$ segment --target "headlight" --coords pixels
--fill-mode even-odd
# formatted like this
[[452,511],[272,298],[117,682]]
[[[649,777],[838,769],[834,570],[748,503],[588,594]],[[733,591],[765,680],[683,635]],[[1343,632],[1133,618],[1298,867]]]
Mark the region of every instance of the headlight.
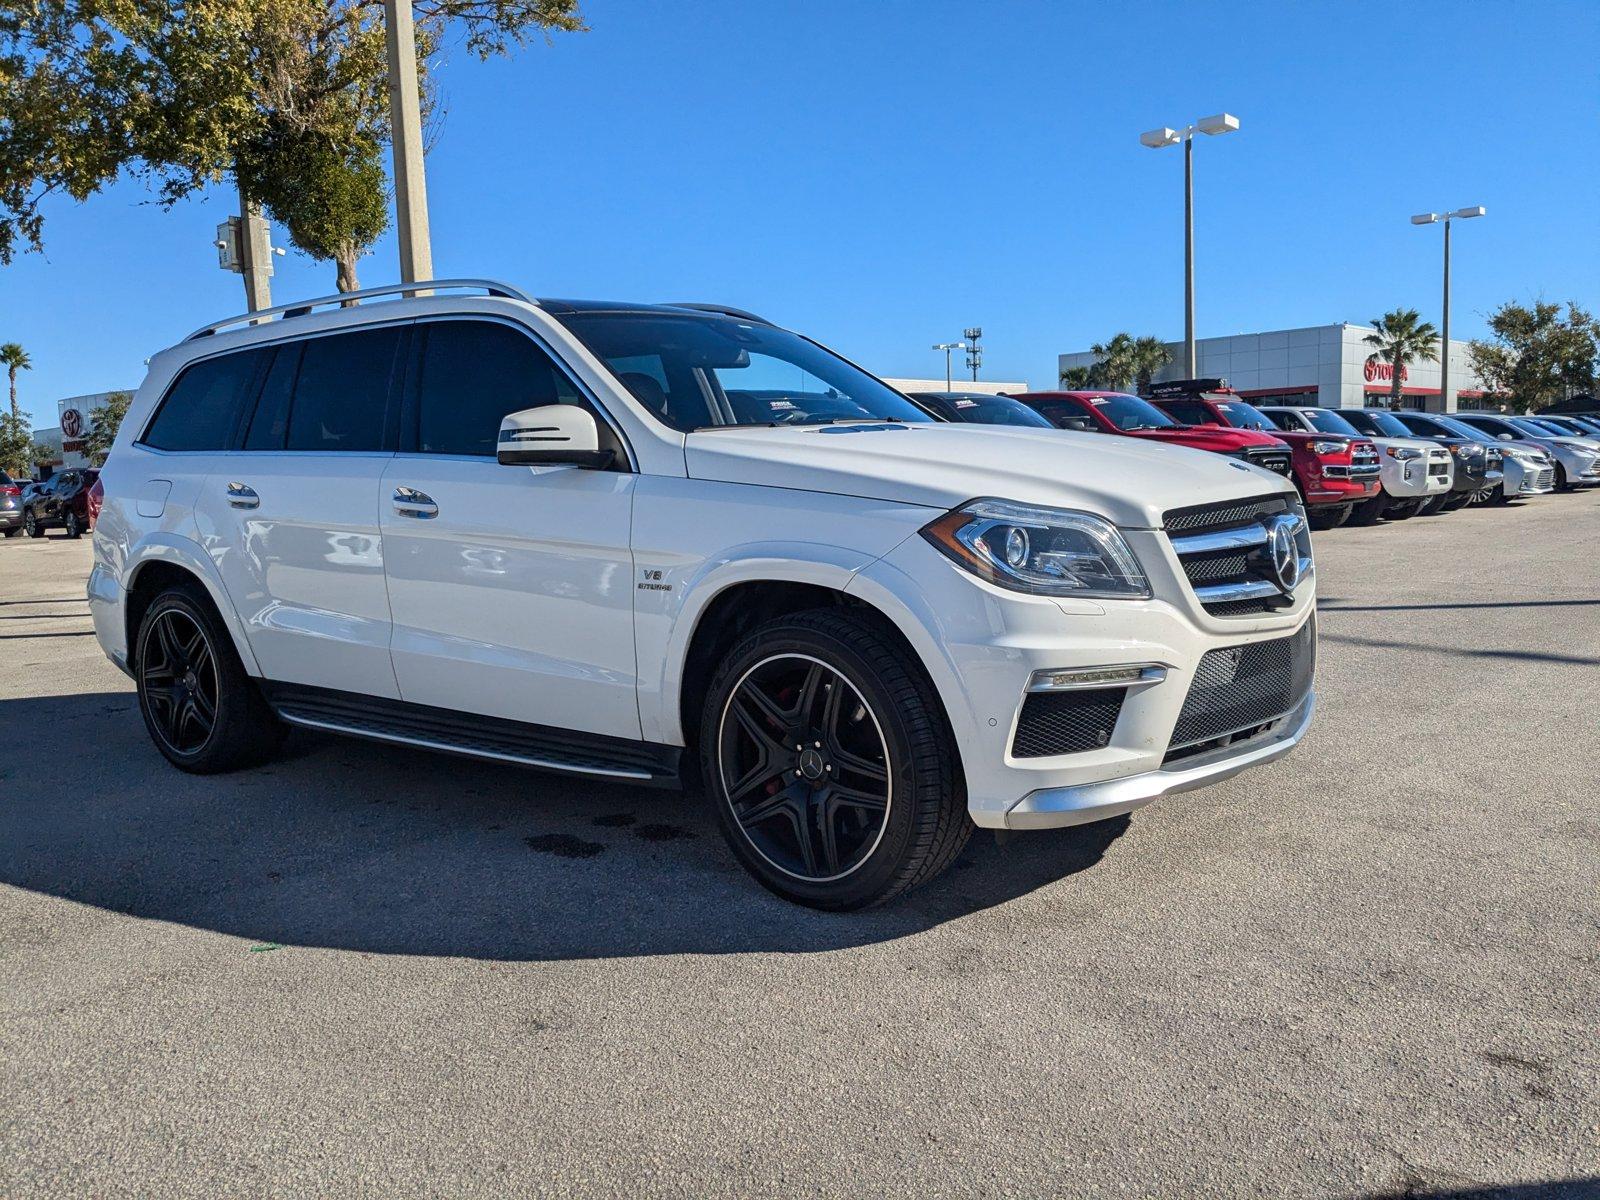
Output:
[[1342,453],[1347,449],[1349,444],[1341,441],[1314,441],[1311,445],[1312,451],[1318,455],[1330,455]]
[[979,499],[932,522],[920,532],[932,545],[975,575],[1001,587],[1036,595],[1137,599],[1151,596],[1150,585],[1119,530],[1099,516],[1081,512],[1030,506],[993,498]]
[[1402,462],[1416,459],[1422,457],[1423,452],[1413,448],[1389,446],[1385,448],[1385,453],[1390,457]]
[[1452,447],[1454,454],[1459,457],[1470,457],[1481,453],[1485,450],[1482,445],[1474,443],[1462,443]]

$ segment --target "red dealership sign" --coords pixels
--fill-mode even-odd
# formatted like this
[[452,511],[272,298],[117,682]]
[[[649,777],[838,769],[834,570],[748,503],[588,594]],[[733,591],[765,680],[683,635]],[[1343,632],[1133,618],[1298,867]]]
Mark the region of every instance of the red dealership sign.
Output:
[[[1364,368],[1364,377],[1367,382],[1374,382],[1379,381],[1392,382],[1394,369],[1391,363],[1368,360]],[[1400,377],[1403,383],[1408,379],[1408,370],[1403,362],[1400,366]]]

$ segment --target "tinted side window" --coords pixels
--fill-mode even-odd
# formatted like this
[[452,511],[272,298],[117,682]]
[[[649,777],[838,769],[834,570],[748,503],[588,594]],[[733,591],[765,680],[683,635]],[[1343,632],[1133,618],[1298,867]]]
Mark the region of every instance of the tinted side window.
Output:
[[304,345],[296,342],[278,347],[267,373],[244,440],[244,450],[281,450],[285,446],[291,401]]
[[418,450],[428,453],[495,456],[501,418],[518,410],[577,401],[577,391],[551,357],[527,335],[507,326],[486,321],[442,321],[421,326],[425,334],[418,384]]
[[308,339],[304,345],[288,422],[286,449],[293,451],[361,452],[382,450],[389,388],[400,337],[399,328],[380,328]]
[[1277,412],[1270,412],[1265,414],[1278,428],[1289,431],[1300,431],[1301,427],[1298,421],[1289,413]]
[[220,356],[192,364],[178,376],[141,440],[153,448],[172,451],[228,450],[241,409],[253,391],[265,351],[249,350]]
[[1174,419],[1183,423],[1194,425],[1215,424],[1215,419],[1208,408],[1203,403],[1192,401],[1165,401],[1157,406],[1163,409]]

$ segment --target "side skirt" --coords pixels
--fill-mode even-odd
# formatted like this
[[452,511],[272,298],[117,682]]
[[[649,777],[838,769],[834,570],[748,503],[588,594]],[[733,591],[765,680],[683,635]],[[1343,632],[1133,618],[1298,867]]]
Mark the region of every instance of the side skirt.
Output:
[[549,727],[330,689],[260,680],[263,695],[281,720],[301,727],[544,770],[665,787],[679,787],[682,748]]

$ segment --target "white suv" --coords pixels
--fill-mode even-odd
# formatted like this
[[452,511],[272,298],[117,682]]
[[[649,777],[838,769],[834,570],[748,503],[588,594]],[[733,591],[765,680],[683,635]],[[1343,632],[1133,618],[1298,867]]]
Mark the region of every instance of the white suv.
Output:
[[188,772],[224,771],[270,754],[285,723],[612,780],[704,786],[735,854],[766,887],[801,903],[840,909],[878,903],[934,875],[957,855],[972,826],[1026,830],[1099,820],[1284,756],[1302,737],[1313,713],[1314,593],[1309,535],[1291,483],[1266,470],[1203,452],[1051,430],[937,423],[897,392],[810,340],[735,309],[534,300],[501,283],[447,281],[336,297],[209,326],[153,359],[107,463],[89,594],[100,644],[137,681],[141,712],[159,751]]

